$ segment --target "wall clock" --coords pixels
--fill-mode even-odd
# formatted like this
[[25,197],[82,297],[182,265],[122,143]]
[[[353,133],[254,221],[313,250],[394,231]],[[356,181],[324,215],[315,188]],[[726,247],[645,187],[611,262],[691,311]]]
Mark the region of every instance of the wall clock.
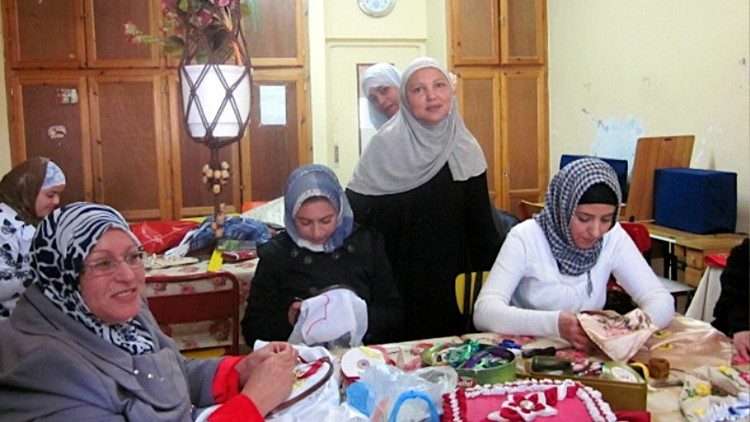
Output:
[[396,0],[357,0],[359,6],[363,12],[370,16],[375,17],[381,17],[386,15],[393,9]]

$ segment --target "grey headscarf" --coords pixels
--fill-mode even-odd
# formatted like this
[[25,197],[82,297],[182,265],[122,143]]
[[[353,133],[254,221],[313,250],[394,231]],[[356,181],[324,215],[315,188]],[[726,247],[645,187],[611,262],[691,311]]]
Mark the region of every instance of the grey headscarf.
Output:
[[[534,217],[543,230],[549,243],[554,257],[558,263],[559,271],[564,274],[576,276],[585,273],[595,265],[602,247],[602,239],[598,240],[596,244],[590,249],[580,249],[575,246],[570,230],[570,224],[575,210],[581,198],[590,187],[598,183],[604,183],[616,194],[618,205],[621,201],[621,193],[616,173],[610,165],[599,159],[593,158],[583,158],[574,161],[564,167],[553,177],[547,191],[544,209]],[[615,219],[619,212],[619,206],[615,207]]]
[[36,272],[37,281],[46,297],[64,313],[100,337],[133,355],[137,355],[154,352],[153,340],[138,320],[133,319],[123,324],[110,325],[103,322],[91,312],[83,301],[80,290],[80,278],[85,257],[91,252],[105,231],[111,228],[120,229],[131,237],[136,245],[141,244],[130,230],[128,225],[117,211],[107,206],[89,203],[77,202],[58,208],[42,220],[35,235],[30,252],[32,269]]
[[[293,171],[288,178],[284,195],[285,211],[285,227],[289,235],[297,245],[318,252],[332,252],[343,245],[346,238],[352,233],[354,224],[353,213],[347,198],[334,172],[325,166],[313,164],[302,166]],[[302,204],[311,197],[324,197],[328,199],[336,211],[337,217],[335,230],[327,240],[321,245],[315,245],[301,237],[297,231],[294,220]]]
[[400,97],[399,111],[372,138],[355,168],[348,188],[363,195],[384,195],[404,192],[422,185],[434,177],[447,162],[454,181],[463,181],[483,173],[487,167],[483,152],[475,138],[466,128],[462,119],[459,115],[454,94],[450,111],[442,121],[435,125],[428,125],[420,122],[412,114],[406,96],[406,86],[411,76],[418,70],[429,67],[437,68],[442,73],[455,91],[449,75],[433,58],[422,57],[414,60],[404,71],[399,91]]
[[398,89],[401,79],[401,74],[394,66],[389,63],[377,63],[367,68],[364,73],[361,83],[363,92],[368,99],[368,108],[370,120],[373,125],[376,129],[380,129],[385,122],[389,120],[389,116],[385,115],[380,109],[378,105],[369,99],[370,92],[371,88],[382,86],[393,86]]

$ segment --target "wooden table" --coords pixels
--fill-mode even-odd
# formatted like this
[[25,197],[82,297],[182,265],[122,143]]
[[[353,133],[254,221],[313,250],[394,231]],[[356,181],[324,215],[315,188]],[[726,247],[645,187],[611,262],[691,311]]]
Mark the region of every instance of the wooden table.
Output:
[[[748,235],[736,233],[730,233],[708,234],[704,235],[692,233],[661,226],[651,223],[643,223],[648,228],[651,239],[667,244],[667,249],[664,259],[664,276],[673,280],[680,280],[693,287],[698,286],[706,267],[705,260],[706,256],[713,253],[726,253],[741,242]],[[684,271],[684,275],[679,278],[678,271]]]
[[[732,354],[732,343],[707,323],[678,315],[666,329],[660,331],[661,335],[658,340],[649,340],[633,358],[646,363],[649,356],[669,358],[675,374],[687,372],[704,365],[718,366],[729,365]],[[429,347],[424,344],[435,344],[449,342],[459,342],[465,339],[473,339],[496,344],[504,338],[523,338],[527,342],[524,347],[544,347],[552,345],[558,348],[558,354],[574,356],[578,353],[569,349],[560,349],[562,344],[560,340],[549,338],[534,338],[521,336],[508,336],[490,333],[480,333],[436,339],[419,340],[383,345],[393,361],[403,364],[419,363],[419,356],[414,352]],[[648,387],[646,408],[651,414],[652,420],[663,422],[680,421],[684,420],[680,410],[680,398],[681,384],[667,387]],[[709,351],[690,339],[691,333],[701,336],[702,340],[708,340],[713,345]],[[739,368],[747,371],[747,366]],[[522,373],[520,364],[518,374]],[[697,353],[691,353],[694,348]]]

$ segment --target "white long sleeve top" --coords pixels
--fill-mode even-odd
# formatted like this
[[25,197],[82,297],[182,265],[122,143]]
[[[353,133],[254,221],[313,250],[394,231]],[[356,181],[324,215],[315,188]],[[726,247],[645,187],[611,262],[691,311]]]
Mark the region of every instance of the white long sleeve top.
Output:
[[[473,320],[478,330],[514,335],[552,336],[559,337],[558,318],[561,311],[576,313],[587,310],[601,310],[605,304],[607,283],[611,273],[639,306],[651,319],[654,324],[662,328],[668,324],[674,313],[674,299],[658,280],[656,276],[630,237],[618,222],[603,237],[602,249],[595,265],[586,273],[576,276],[561,274],[543,230],[534,219],[528,219],[514,227],[509,233],[476,302]],[[591,295],[587,293],[590,278],[592,288]]]

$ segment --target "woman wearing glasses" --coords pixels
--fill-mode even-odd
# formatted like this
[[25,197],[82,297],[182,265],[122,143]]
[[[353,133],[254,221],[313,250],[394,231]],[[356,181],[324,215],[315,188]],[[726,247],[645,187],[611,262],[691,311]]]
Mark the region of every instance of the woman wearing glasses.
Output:
[[11,317],[0,325],[0,387],[3,397],[0,407],[0,419],[21,420],[41,418],[99,420],[111,419],[161,421],[190,420],[192,408],[224,403],[208,420],[232,420],[239,414],[243,420],[259,420],[289,396],[295,377],[293,369],[297,359],[296,353],[287,343],[274,343],[245,357],[226,357],[218,359],[184,359],[172,341],[162,333],[142,298],[145,281],[143,254],[138,241],[118,212],[106,206],[77,202],[54,211],[41,222],[31,246],[31,266],[37,278],[24,293]]

